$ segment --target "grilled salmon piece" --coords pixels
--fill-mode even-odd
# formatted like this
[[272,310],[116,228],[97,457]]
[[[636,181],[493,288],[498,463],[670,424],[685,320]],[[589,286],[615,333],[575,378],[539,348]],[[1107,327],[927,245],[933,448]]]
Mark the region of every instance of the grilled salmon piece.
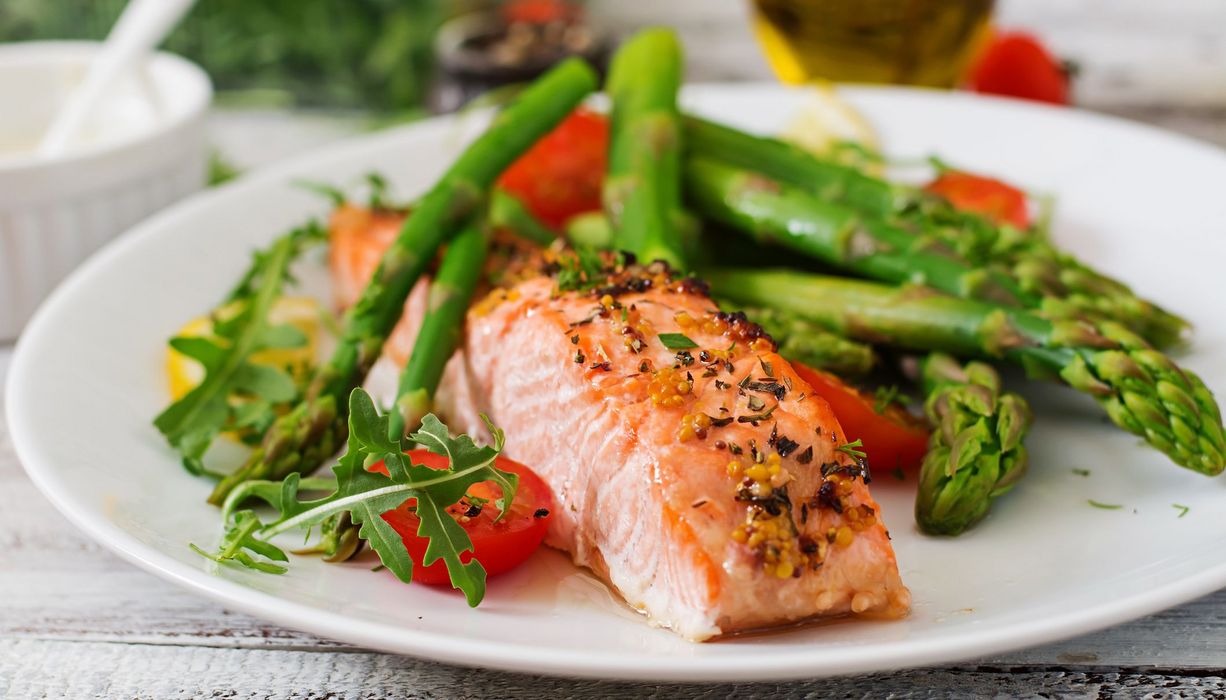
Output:
[[454,429],[478,435],[485,431],[478,414],[485,413],[507,433],[506,455],[531,466],[552,487],[558,508],[546,540],[601,576],[654,623],[696,640],[823,617],[851,614],[890,618],[905,615],[910,603],[877,505],[868,492],[868,468],[842,447],[845,437],[828,404],[800,379],[758,327],[740,316],[721,313],[694,280],[673,280],[662,266],[631,267],[614,274],[600,290],[559,292],[554,278],[542,276],[494,292],[470,310],[464,346],[450,362],[438,399]]

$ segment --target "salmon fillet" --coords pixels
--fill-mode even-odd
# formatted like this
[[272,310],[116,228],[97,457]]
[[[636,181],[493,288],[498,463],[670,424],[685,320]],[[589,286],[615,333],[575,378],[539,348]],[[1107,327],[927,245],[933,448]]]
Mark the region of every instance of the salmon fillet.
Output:
[[[840,448],[845,437],[828,404],[799,377],[765,334],[741,315],[721,313],[696,280],[675,280],[661,264],[621,268],[595,290],[560,292],[555,277],[541,275],[493,292],[470,310],[463,346],[448,365],[438,401],[454,430],[483,434],[482,412],[506,432],[505,454],[532,467],[552,487],[558,508],[546,540],[598,574],[653,622],[692,640],[846,614],[891,618],[905,616],[910,604],[879,509],[868,491],[868,467]],[[403,328],[388,348],[393,355],[407,355],[418,312],[411,297]],[[334,265],[338,290],[359,288],[374,268]],[[384,242],[372,234],[372,248]]]

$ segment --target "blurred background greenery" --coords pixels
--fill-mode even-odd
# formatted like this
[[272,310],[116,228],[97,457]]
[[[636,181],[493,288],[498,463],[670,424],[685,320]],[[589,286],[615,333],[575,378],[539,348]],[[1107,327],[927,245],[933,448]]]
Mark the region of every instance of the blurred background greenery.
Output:
[[[278,106],[310,106],[371,109],[390,112],[415,111],[428,102],[433,68],[433,40],[443,18],[474,7],[477,3],[448,0],[201,0],[163,46],[197,62],[209,72],[224,102]],[[103,39],[125,4],[125,0],[0,0],[0,42],[41,39]]]

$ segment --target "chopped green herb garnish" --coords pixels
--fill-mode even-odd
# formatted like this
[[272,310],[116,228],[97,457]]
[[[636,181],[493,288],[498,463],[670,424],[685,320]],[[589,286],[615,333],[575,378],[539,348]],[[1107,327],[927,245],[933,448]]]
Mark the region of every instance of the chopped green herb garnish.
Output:
[[1119,504],[1108,504],[1099,502],[1089,498],[1086,503],[1096,508],[1108,510],[1117,510],[1123,508],[1123,506]]
[[1180,511],[1178,518],[1182,518],[1187,515],[1190,510],[1188,506],[1176,503],[1172,503],[1172,507]]
[[658,337],[663,345],[670,350],[679,350],[697,348],[699,345],[687,336],[681,333],[661,333]]
[[1090,470],[1086,469],[1078,468],[1074,468],[1070,470],[1074,474],[1079,476],[1086,477],[1090,476],[1091,474]]
[[875,398],[874,407],[874,412],[880,415],[884,413],[893,404],[900,403],[900,391],[898,385],[890,384],[892,385],[878,387],[874,393]]
[[744,415],[737,418],[737,423],[751,423],[755,425],[760,421],[767,419],[778,408],[778,404],[775,404],[768,409],[761,413],[750,415]]
[[595,249],[580,247],[575,250],[575,256],[563,256],[559,261],[560,268],[557,274],[556,283],[559,292],[578,291],[585,291],[601,283],[605,278],[605,264],[599,253]]
[[835,449],[849,455],[857,459],[862,459],[866,458],[866,453],[862,450],[857,448],[862,448],[863,444],[861,439],[857,438],[855,441],[841,445]]
[[769,363],[760,358],[759,357],[760,364],[764,372],[767,377],[774,378],[773,366]]

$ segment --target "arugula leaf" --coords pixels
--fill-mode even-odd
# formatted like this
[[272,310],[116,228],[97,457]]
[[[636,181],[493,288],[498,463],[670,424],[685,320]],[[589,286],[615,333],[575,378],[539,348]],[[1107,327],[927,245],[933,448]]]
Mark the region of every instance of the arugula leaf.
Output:
[[[252,297],[256,295],[256,283],[265,276],[269,261],[276,244],[267,250],[257,250],[252,255],[252,263],[236,285],[225,297],[223,304]],[[304,224],[291,230],[277,241],[289,239],[291,263],[307,250],[317,245],[326,243],[328,239],[327,229],[317,220],[312,219]],[[287,272],[284,279],[291,280]]]
[[431,414],[423,418],[421,428],[410,437],[429,451],[449,457],[450,468],[460,476],[454,482],[442,482],[422,491],[418,496],[417,512],[420,522],[417,535],[429,539],[422,564],[428,566],[441,559],[445,562],[453,587],[461,589],[473,607],[484,595],[486,575],[484,568],[475,560],[463,564],[459,554],[472,548],[471,542],[463,528],[444,510],[447,506],[459,501],[472,483],[491,481],[498,485],[503,494],[499,508],[498,520],[502,518],[511,506],[518,483],[518,475],[496,469],[493,465],[504,444],[504,433],[485,420],[494,438],[494,447],[478,447],[467,434],[451,437],[445,425]]
[[211,187],[219,185],[234,179],[242,174],[242,169],[230,161],[218,149],[213,149],[209,154],[207,166],[208,172],[206,179],[207,186]]
[[287,561],[288,557],[281,549],[254,536],[263,524],[253,511],[241,511],[236,515],[234,524],[224,535],[216,553],[210,553],[193,544],[189,544],[190,548],[203,556],[219,563],[231,560],[236,561],[245,566],[266,573],[281,574],[287,571],[286,567],[254,559],[244,550],[248,549],[263,557],[277,561]]
[[348,198],[344,191],[337,187],[326,183],[304,179],[297,179],[291,183],[300,189],[317,194],[327,199],[334,208],[339,208],[347,204]]
[[[369,190],[366,204],[369,209],[376,210],[398,211],[407,209],[407,206],[394,203],[388,198],[387,193],[389,188],[388,183],[384,175],[376,171],[372,171],[365,174],[362,178]],[[304,179],[299,179],[292,182],[296,187],[319,195],[327,199],[334,208],[339,208],[346,205],[350,200],[344,190],[339,187],[323,182]]]
[[237,486],[228,496],[222,506],[222,522],[230,522],[236,515],[237,507],[251,499],[261,500],[283,514],[290,512],[293,504],[298,502],[297,494],[301,491],[333,491],[337,488],[335,478],[319,477],[302,477],[295,472],[282,481],[258,480],[246,481]]
[[276,241],[268,250],[254,252],[252,265],[224,299],[225,315],[215,311],[211,337],[174,337],[168,343],[178,352],[197,361],[204,369],[205,377],[203,381],[156,417],[153,423],[181,455],[185,468],[195,475],[220,476],[204,468],[203,456],[218,434],[226,430],[246,430],[246,437],[257,440],[275,419],[278,406],[298,398],[298,386],[284,369],[251,363],[250,357],[263,349],[303,347],[307,342],[306,336],[292,325],[269,325],[269,315],[286,282],[290,280],[289,264],[307,248],[326,239],[326,233],[318,223],[312,222],[290,232]]
[[[261,481],[246,482],[232,493],[223,506],[223,516],[234,519],[217,554],[202,553],[217,561],[234,561],[254,569],[283,568],[253,559],[245,549],[259,554],[269,538],[294,529],[309,528],[346,513],[358,528],[358,537],[366,541],[387,568],[405,583],[411,582],[413,563],[400,536],[381,516],[413,498],[420,523],[417,535],[429,539],[422,563],[427,566],[444,560],[454,587],[463,591],[469,604],[475,607],[484,596],[486,573],[477,560],[464,561],[462,555],[474,549],[467,533],[447,511],[476,483],[492,481],[502,489],[499,518],[503,516],[513,500],[519,477],[493,467],[505,441],[502,431],[486,421],[494,438],[494,446],[477,446],[468,435],[451,436],[446,425],[431,413],[424,416],[421,428],[409,438],[433,452],[449,458],[449,468],[442,470],[414,464],[405,452],[403,441],[389,437],[390,416],[380,413],[370,395],[358,387],[350,395],[348,450],[333,469],[335,479],[303,479],[294,473],[281,482]],[[234,511],[239,504],[254,497],[277,509],[279,518],[264,526],[251,511]],[[300,500],[299,491],[333,487],[331,494],[315,500]],[[382,459],[389,475],[367,470],[370,465]]]
[[681,333],[661,333],[658,337],[663,345],[668,349],[672,350],[676,350],[697,348],[699,345],[687,336]]
[[370,191],[368,201],[368,207],[373,210],[392,209],[396,207],[390,205],[386,197],[388,186],[386,179],[381,173],[371,171],[366,174],[364,178],[369,187]]

